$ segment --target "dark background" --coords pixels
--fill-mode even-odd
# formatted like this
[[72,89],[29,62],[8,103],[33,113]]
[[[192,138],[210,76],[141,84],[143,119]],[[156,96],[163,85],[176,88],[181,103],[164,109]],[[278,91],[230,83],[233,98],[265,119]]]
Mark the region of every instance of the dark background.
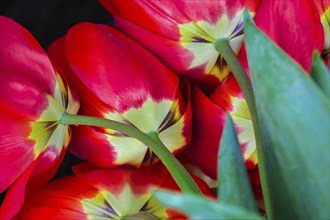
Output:
[[95,23],[103,23],[112,24],[112,17],[102,6],[97,0],[0,0],[0,14],[12,18],[30,31],[43,47],[46,49],[51,42],[64,35],[69,28],[75,24],[85,21],[89,21]]
[[[95,23],[106,23],[112,26],[112,17],[102,6],[97,0],[0,0],[0,14],[13,19],[31,32],[45,50],[46,50],[50,43],[64,35],[70,27],[80,22],[87,21]],[[65,158],[59,170],[54,178],[70,175],[72,173],[70,167],[74,164],[80,162],[80,160],[67,151]],[[0,194],[0,205],[2,201],[6,192]]]

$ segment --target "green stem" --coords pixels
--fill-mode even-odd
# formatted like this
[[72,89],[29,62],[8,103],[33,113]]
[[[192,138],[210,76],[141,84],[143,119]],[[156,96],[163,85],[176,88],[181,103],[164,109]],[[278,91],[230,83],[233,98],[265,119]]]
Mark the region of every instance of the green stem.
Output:
[[138,129],[122,123],[108,119],[89,116],[75,115],[64,113],[61,119],[61,123],[65,125],[86,125],[107,128],[121,132],[140,141],[150,148],[154,152],[167,168],[174,179],[184,193],[192,193],[201,195],[200,190],[190,175],[178,160],[172,154],[160,140],[157,134],[153,133],[149,135],[144,133]]
[[257,113],[256,104],[253,90],[251,82],[247,74],[237,58],[236,54],[233,51],[229,43],[228,39],[222,38],[217,40],[214,44],[216,49],[226,61],[235,77],[239,85],[242,90],[248,106],[251,116],[253,124],[254,131],[258,156],[258,161],[263,193],[267,212],[268,215],[271,216],[271,212],[269,190],[266,175],[264,156],[263,149],[261,142],[261,136],[260,132],[259,121]]

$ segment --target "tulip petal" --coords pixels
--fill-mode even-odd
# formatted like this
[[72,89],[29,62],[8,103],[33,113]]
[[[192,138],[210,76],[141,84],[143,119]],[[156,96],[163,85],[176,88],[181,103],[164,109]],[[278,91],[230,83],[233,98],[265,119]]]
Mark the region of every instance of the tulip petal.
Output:
[[166,0],[153,2],[153,1],[144,0],[138,1],[104,0],[99,0],[104,7],[112,14],[116,16],[122,17],[136,25],[141,27],[153,33],[158,34],[165,38],[172,40],[178,40],[180,37],[178,29],[178,24],[190,22],[189,21],[188,17],[179,10],[175,4],[175,2]]
[[197,22],[202,20],[211,23],[215,24],[222,15],[227,14],[231,19],[236,13],[236,12],[241,10],[244,6],[245,0],[224,0],[220,1],[208,0],[201,1],[197,0],[183,1],[185,0],[180,0],[178,1],[174,1],[179,11],[183,12],[188,17],[193,21]]
[[254,166],[258,163],[257,156],[255,138],[253,126],[249,110],[243,94],[233,74],[230,74],[224,81],[211,95],[210,98],[213,102],[230,114],[234,122],[236,128],[244,159],[249,168]]
[[2,192],[22,174],[24,170],[28,168],[35,158],[34,152],[34,142],[27,138],[31,129],[29,123],[17,119],[20,114],[13,116],[11,109],[7,109],[5,105],[1,105],[1,116],[2,114],[1,122],[0,137],[1,137],[0,160],[0,191]]
[[8,103],[20,111],[24,112],[24,116],[29,119],[38,117],[48,103],[45,94],[52,94],[55,88],[56,78],[50,62],[46,54],[38,43],[27,30],[11,19],[1,16],[0,17],[0,22],[1,26],[0,31],[0,41],[2,46],[0,48],[0,59],[1,85],[7,85],[5,86],[1,86],[1,91],[0,93],[1,101]]
[[20,209],[23,204],[24,198],[25,197],[26,185],[32,173],[34,168],[36,165],[37,161],[34,161],[23,173],[13,184],[9,189],[3,202],[0,209],[0,219],[7,220],[11,219]]
[[217,159],[219,143],[223,128],[226,117],[226,112],[206,97],[199,89],[195,87],[192,91],[192,102],[193,124],[193,136],[190,145],[185,149],[184,153],[187,157],[201,167],[202,170],[208,175],[214,179],[218,178],[217,177]]
[[137,44],[122,34],[115,30],[105,26],[97,26],[90,23],[82,23],[70,29],[66,38],[66,56],[71,67],[78,76],[91,91],[100,99],[120,112],[124,111],[132,107],[139,107],[145,101],[149,94],[157,100],[165,99],[173,99],[178,85],[178,81],[175,75],[168,70],[155,58]]
[[312,63],[313,51],[316,50],[320,52],[322,51],[324,43],[323,29],[315,7],[313,1],[289,0],[291,1],[262,1],[258,9],[258,11],[254,19],[257,26],[294,59],[309,73]]

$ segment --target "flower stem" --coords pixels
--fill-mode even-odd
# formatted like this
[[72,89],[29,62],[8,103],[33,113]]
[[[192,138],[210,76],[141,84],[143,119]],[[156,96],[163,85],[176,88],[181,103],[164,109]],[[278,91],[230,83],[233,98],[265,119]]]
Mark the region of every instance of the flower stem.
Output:
[[65,125],[86,125],[107,128],[121,132],[140,141],[150,148],[158,157],[167,168],[174,179],[184,193],[192,193],[202,195],[200,190],[190,175],[182,165],[176,158],[166,147],[159,138],[157,133],[146,134],[134,127],[115,121],[103,118],[94,117],[90,116],[76,115],[72,115],[64,112],[61,119],[61,123]]
[[260,132],[259,121],[256,106],[255,98],[251,82],[247,74],[237,58],[236,54],[233,51],[229,43],[228,39],[222,38],[217,40],[214,44],[215,48],[221,55],[225,60],[229,66],[243,92],[245,98],[250,112],[253,124],[254,132],[255,136],[258,159],[258,161],[264,199],[267,211],[271,210],[270,207],[270,203],[269,190],[266,175],[263,147],[261,143],[261,137]]

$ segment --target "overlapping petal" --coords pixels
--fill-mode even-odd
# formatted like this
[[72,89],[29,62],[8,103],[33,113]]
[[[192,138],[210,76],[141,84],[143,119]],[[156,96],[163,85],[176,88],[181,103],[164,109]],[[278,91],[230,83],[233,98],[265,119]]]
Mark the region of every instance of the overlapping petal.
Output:
[[[0,149],[0,188],[1,193],[11,185],[6,197],[1,208],[1,218],[8,219],[17,212],[24,198],[25,189],[26,183],[29,189],[35,188],[49,180],[55,172],[59,165],[59,161],[63,158],[63,147],[67,146],[70,138],[69,127],[60,124],[61,115],[65,112],[74,113],[78,112],[79,104],[70,91],[62,81],[60,77],[56,75],[50,62],[46,54],[38,43],[28,31],[12,20],[1,16],[0,21],[1,26],[0,31],[0,75],[1,83],[0,102],[1,106],[0,135],[1,142]],[[12,199],[17,197],[20,194],[14,206],[12,203]]]
[[183,74],[195,80],[201,81],[208,77],[208,82],[223,80],[229,73],[229,69],[214,47],[213,43],[219,38],[228,38],[234,51],[238,53],[242,43],[243,35],[242,10],[244,6],[254,14],[260,1],[247,1],[243,0],[227,1],[163,1],[159,2],[141,1],[115,1],[101,0],[100,2],[114,15],[115,23],[118,28],[131,36],[140,43],[151,51],[165,63],[179,74]]
[[21,215],[22,219],[52,219],[60,217],[67,219],[74,219],[78,217],[81,219],[120,219],[124,217],[138,218],[140,215],[150,219],[150,217],[162,219],[186,219],[183,215],[168,209],[161,205],[151,194],[151,190],[161,187],[178,190],[177,186],[168,174],[165,168],[161,166],[146,167],[137,169],[133,168],[115,168],[106,170],[99,169],[88,164],[79,164],[74,167],[75,176],[59,179],[49,184],[28,200],[23,208]]
[[245,99],[233,75],[231,73],[223,82],[209,97],[203,94],[200,90],[196,88],[193,90],[192,101],[193,123],[193,137],[190,145],[184,152],[187,157],[201,168],[203,172],[215,180],[217,177],[217,165],[219,144],[225,122],[226,114],[229,113],[233,118],[238,135],[238,138],[241,145],[242,153],[248,168],[255,168],[257,164],[257,158],[254,134],[251,118]]
[[[123,34],[105,25],[96,25],[89,23],[82,23],[71,28],[66,36],[50,46],[49,54],[58,70],[66,73],[66,77],[80,94],[82,102],[80,113],[115,120],[137,128],[146,133],[157,133],[159,137],[171,152],[175,153],[181,150],[190,142],[191,134],[191,116],[189,98],[182,95],[178,78],[150,53]],[[71,151],[80,157],[103,167],[110,167],[118,165],[127,164],[138,166],[145,162],[152,163],[157,159],[147,146],[138,141],[119,132],[108,129],[96,129],[79,126],[76,132],[84,135],[84,139],[73,137]]]
[[312,63],[313,51],[316,50],[321,52],[324,46],[324,35],[322,26],[320,19],[313,1],[307,1],[293,0],[291,1],[262,1],[254,19],[257,26],[264,32],[287,53],[294,59],[308,72],[309,72]]

